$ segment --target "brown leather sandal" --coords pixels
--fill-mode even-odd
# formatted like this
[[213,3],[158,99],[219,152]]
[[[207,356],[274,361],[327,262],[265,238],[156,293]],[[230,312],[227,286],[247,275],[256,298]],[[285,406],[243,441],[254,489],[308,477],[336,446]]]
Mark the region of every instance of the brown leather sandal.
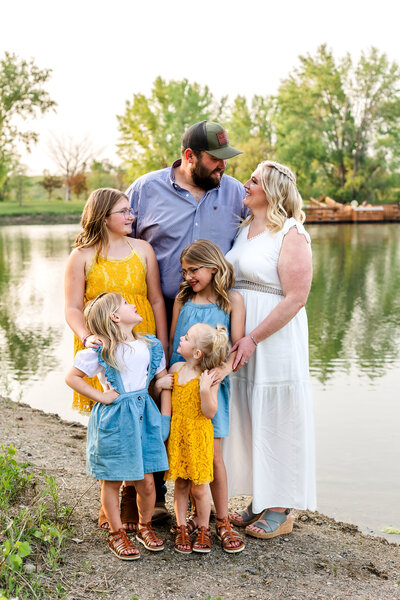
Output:
[[[188,528],[185,524],[180,526],[176,525],[175,529],[174,548],[177,552],[184,553],[184,554],[192,552],[192,542],[189,533]],[[189,549],[185,548],[184,549],[185,545],[189,547]]]
[[145,546],[148,550],[153,551],[160,551],[164,550],[164,543],[163,541],[154,530],[151,521],[147,523],[142,523],[138,522],[136,533],[136,539]]
[[124,529],[119,529],[118,531],[113,533],[109,533],[107,539],[110,549],[119,559],[124,560],[135,560],[140,558],[139,550],[133,542],[128,538]]
[[[228,553],[236,553],[240,552],[245,548],[245,544],[242,538],[237,532],[233,530],[228,517],[220,519],[216,517],[215,531],[217,538],[221,541],[221,545],[223,550]],[[235,546],[230,545],[236,542],[241,542]]]
[[209,553],[211,550],[211,535],[210,528],[204,526],[200,526],[198,530],[195,540],[194,540],[192,548],[194,552],[205,553]]
[[108,531],[109,531],[110,528],[108,520],[104,511],[103,507],[101,506],[99,510],[98,522],[98,526],[102,529]]
[[125,486],[122,488],[120,508],[121,520],[124,525],[126,525],[126,531],[131,532],[136,532],[138,522],[139,518],[136,499],[136,490],[135,486]]

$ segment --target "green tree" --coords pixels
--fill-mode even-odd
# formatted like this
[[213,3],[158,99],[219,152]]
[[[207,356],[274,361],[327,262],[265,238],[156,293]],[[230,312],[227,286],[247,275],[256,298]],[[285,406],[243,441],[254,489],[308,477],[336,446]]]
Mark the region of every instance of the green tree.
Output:
[[63,181],[61,177],[57,176],[50,175],[48,172],[44,172],[43,180],[39,181],[37,184],[44,188],[48,195],[48,200],[50,201],[52,197],[54,190],[59,189],[63,186]]
[[180,154],[181,140],[182,134],[191,124],[203,120],[219,120],[225,106],[226,98],[217,103],[207,86],[203,87],[196,83],[191,83],[186,79],[179,81],[166,81],[159,76],[155,81],[149,98],[139,93],[134,95],[132,101],[127,101],[125,113],[118,117],[120,135],[119,152],[124,164],[127,168],[127,176],[131,181],[146,172],[163,168],[171,164]]
[[276,154],[278,159],[290,165],[297,173],[299,185],[304,195],[330,195],[342,201],[357,200],[378,200],[382,196],[390,194],[390,188],[396,185],[400,154],[400,96],[399,92],[400,70],[396,63],[390,64],[386,56],[373,48],[363,54],[355,66],[349,54],[337,61],[324,44],[318,50],[315,56],[300,56],[300,65],[280,86],[276,100],[275,124],[276,132]]
[[243,182],[247,180],[261,161],[274,158],[273,129],[272,125],[273,109],[273,99],[256,95],[252,98],[250,108],[245,97],[238,95],[234,101],[225,124],[229,134],[230,143],[235,147],[242,150],[243,154],[233,158],[228,163],[229,173]]
[[18,162],[18,154],[16,148],[16,142],[22,142],[29,151],[32,145],[38,141],[38,135],[33,131],[20,129],[20,119],[37,117],[38,113],[42,114],[55,107],[55,103],[43,87],[50,77],[51,69],[39,69],[32,60],[19,59],[15,54],[6,53],[0,61],[0,194],[12,170]]

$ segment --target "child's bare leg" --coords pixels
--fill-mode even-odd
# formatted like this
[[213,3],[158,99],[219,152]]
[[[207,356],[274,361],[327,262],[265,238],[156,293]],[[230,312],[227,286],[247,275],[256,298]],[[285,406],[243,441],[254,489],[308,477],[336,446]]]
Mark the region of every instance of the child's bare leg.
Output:
[[123,483],[120,506],[121,520],[123,522],[123,526],[127,531],[132,532],[136,531],[138,519],[138,514],[135,481],[124,481]]
[[192,482],[191,488],[191,492],[195,500],[197,515],[198,526],[208,528],[209,524],[211,505],[207,485],[194,485]]
[[189,491],[190,485],[190,481],[185,479],[178,478],[175,482],[174,493],[174,505],[176,518],[178,526],[186,525],[187,512]]
[[225,466],[222,455],[221,444],[221,438],[214,438],[214,453],[213,466],[214,480],[210,483],[210,487],[216,511],[217,518],[223,518],[228,516],[228,494],[227,475]]
[[101,501],[109,523],[110,531],[114,533],[123,527],[120,516],[119,503],[119,490],[121,485],[121,481],[103,481],[101,488]]
[[146,473],[143,480],[134,481],[137,493],[137,501],[139,516],[139,523],[147,523],[151,521],[154,508],[156,495],[155,492],[154,479],[152,474]]
[[[221,442],[221,438],[214,438],[214,458],[213,462],[214,480],[210,483],[210,487],[216,511],[216,516],[217,522],[216,527],[219,527],[220,535],[223,535],[226,529],[223,525],[217,523],[229,518],[228,517],[228,490],[226,470],[222,455]],[[243,545],[243,541],[240,536],[235,531],[235,535],[227,538],[225,542],[227,549],[231,548],[233,549]]]
[[156,551],[164,549],[163,541],[156,533],[153,529],[151,524],[151,520],[155,506],[156,494],[153,475],[152,473],[146,473],[143,480],[134,481],[137,493],[137,501],[139,516],[139,522],[137,528],[137,539],[149,550]]

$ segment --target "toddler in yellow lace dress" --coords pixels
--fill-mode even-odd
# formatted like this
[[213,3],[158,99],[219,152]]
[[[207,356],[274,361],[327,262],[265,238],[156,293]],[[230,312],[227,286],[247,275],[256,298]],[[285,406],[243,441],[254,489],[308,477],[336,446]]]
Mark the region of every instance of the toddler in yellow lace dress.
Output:
[[[205,553],[211,550],[209,523],[210,511],[210,499],[207,486],[213,479],[213,455],[214,435],[211,420],[218,408],[216,374],[210,370],[223,365],[229,356],[229,340],[226,328],[218,324],[216,328],[204,323],[197,323],[190,328],[185,335],[180,338],[178,352],[186,362],[177,362],[168,371],[173,374],[171,430],[167,448],[169,460],[169,469],[164,478],[175,481],[174,502],[177,524],[175,532],[175,548],[178,552],[187,553],[193,551]],[[195,499],[198,521],[198,532],[193,545],[188,531],[186,519],[189,489]]]

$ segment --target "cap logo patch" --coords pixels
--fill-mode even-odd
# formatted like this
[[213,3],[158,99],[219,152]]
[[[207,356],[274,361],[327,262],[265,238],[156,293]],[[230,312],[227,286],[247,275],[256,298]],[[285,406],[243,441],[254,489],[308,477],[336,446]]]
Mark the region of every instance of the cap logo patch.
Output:
[[218,139],[219,145],[221,146],[229,143],[228,137],[226,131],[221,131],[216,134]]

